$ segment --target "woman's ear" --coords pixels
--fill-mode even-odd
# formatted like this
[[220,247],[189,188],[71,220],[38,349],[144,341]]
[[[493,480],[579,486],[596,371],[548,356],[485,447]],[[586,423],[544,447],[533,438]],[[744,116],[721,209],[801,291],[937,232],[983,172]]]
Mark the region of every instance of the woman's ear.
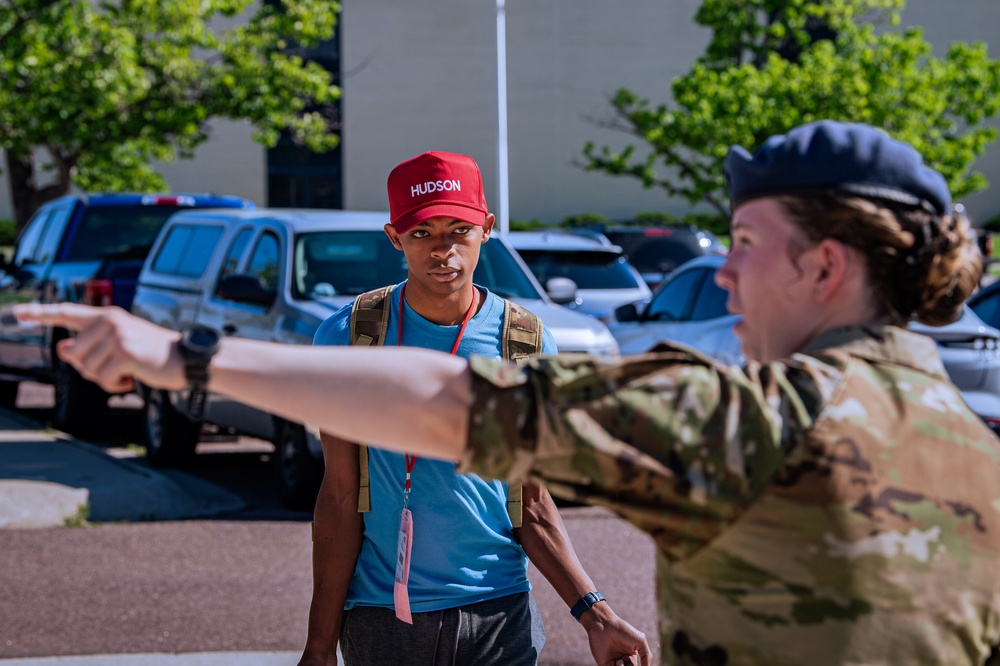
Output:
[[815,277],[814,297],[819,302],[828,301],[839,292],[850,277],[855,265],[855,257],[852,250],[840,241],[830,238],[826,238],[819,242],[815,249],[815,255],[817,263]]

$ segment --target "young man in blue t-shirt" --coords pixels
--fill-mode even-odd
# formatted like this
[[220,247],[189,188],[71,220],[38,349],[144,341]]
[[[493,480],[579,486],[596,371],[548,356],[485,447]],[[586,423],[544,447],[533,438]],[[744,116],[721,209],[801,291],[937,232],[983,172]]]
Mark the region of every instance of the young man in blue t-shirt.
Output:
[[[523,526],[514,528],[507,512],[507,484],[455,473],[455,464],[368,448],[370,511],[359,514],[359,446],[323,433],[326,472],[315,509],[313,558],[314,584],[307,642],[300,665],[335,663],[337,644],[348,665],[536,664],[545,637],[527,578],[528,557],[549,581],[585,627],[596,662],[608,663],[645,638],[609,608],[578,561],[549,492],[532,484],[523,487]],[[387,182],[391,222],[384,230],[394,246],[405,254],[408,277],[385,297],[389,315],[382,337],[384,345],[417,346],[461,355],[500,357],[505,300],[472,283],[481,247],[489,238],[495,219],[487,210],[480,171],[470,156],[430,151],[399,164],[390,174]],[[315,337],[315,345],[349,345],[352,308],[348,305],[322,324]],[[557,352],[551,334],[543,329],[542,354]],[[392,419],[392,389],[386,386],[385,416]]]

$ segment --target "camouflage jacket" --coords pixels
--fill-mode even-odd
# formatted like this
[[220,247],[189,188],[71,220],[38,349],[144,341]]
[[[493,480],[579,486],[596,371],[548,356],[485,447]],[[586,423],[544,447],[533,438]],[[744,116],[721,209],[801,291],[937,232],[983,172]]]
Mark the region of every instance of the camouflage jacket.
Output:
[[531,478],[547,485],[553,495],[606,506],[649,533],[657,547],[662,658],[669,664],[983,664],[1000,644],[1000,443],[968,408],[946,375],[932,340],[897,327],[832,330],[786,361],[745,369],[721,366],[684,348],[620,359],[542,358],[520,369],[484,359],[472,360],[473,388],[468,451],[460,470],[514,481]]

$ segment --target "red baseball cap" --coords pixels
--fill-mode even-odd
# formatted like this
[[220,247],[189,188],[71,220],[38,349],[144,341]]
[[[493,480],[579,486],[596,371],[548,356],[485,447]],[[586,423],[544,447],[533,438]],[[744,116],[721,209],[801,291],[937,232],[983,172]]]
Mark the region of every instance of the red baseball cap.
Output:
[[387,188],[391,222],[397,232],[404,233],[418,224],[435,217],[450,217],[482,227],[489,213],[485,197],[481,173],[477,164],[471,157],[461,154],[431,151],[420,154],[397,165],[388,175]]

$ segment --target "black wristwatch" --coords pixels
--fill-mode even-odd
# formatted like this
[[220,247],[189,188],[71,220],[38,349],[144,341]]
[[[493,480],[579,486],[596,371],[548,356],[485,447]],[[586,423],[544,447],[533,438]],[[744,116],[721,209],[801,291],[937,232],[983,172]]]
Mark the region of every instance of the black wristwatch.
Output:
[[212,358],[219,349],[222,337],[220,333],[214,329],[203,325],[193,325],[183,329],[181,338],[178,342],[178,348],[185,362],[185,373],[188,383],[189,392],[188,409],[189,416],[194,419],[199,419],[203,416],[207,395],[207,386],[209,374],[208,367]]
[[579,622],[582,614],[591,608],[592,606],[601,601],[607,601],[602,593],[596,591],[592,591],[583,596],[580,600],[576,602],[570,611],[573,617]]

